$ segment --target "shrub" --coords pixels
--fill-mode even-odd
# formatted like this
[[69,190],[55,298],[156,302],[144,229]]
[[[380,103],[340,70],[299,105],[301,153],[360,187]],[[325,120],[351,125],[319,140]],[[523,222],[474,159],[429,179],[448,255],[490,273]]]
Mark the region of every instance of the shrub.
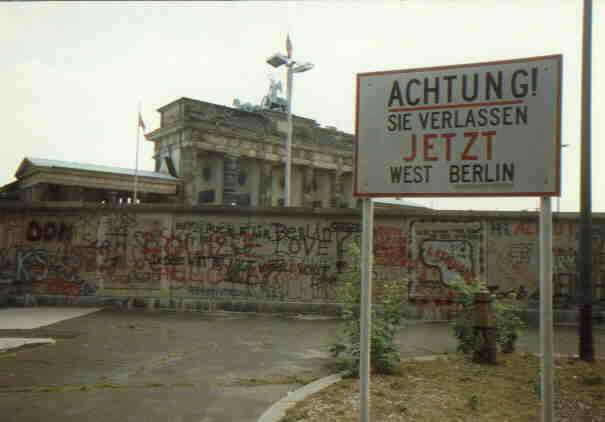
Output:
[[[400,359],[398,350],[394,341],[397,330],[402,324],[403,318],[403,308],[407,300],[407,292],[408,284],[406,280],[397,280],[393,282],[375,282],[372,294],[372,320],[370,349],[371,353],[370,363],[372,372],[386,374],[393,373],[396,365]],[[342,312],[343,328],[336,340],[330,347],[330,351],[333,356],[339,358],[340,369],[346,371],[349,376],[359,376],[360,350],[361,304],[361,260],[359,246],[355,244],[348,249],[348,256],[350,260],[349,269],[341,279],[342,284],[338,293],[338,298],[343,304]]]
[[[468,283],[462,280],[454,280],[448,284],[457,294],[457,301],[462,304],[462,310],[453,322],[453,327],[454,335],[458,340],[458,351],[467,354],[474,351],[479,339],[473,325],[473,312],[475,295],[487,291],[487,287],[485,283],[481,281],[475,281]],[[509,353],[514,351],[516,342],[525,324],[518,315],[521,307],[519,301],[514,297],[508,297],[501,299],[494,298],[491,304],[491,309],[494,314],[496,333],[496,341],[503,353]]]

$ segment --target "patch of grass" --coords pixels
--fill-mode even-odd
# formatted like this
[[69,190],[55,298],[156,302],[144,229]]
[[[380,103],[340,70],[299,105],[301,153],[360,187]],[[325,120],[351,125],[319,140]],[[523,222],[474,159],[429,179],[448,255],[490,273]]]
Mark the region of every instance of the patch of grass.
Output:
[[474,394],[469,398],[468,403],[469,407],[473,410],[478,410],[480,406],[481,402],[479,396],[478,396]]
[[408,408],[407,407],[407,403],[406,403],[402,401],[402,402],[397,403],[396,406],[397,410],[398,410],[402,413],[403,413],[407,412]]
[[150,383],[146,384],[147,387],[158,388],[156,387],[161,387],[165,386],[165,384],[159,383]]
[[586,385],[600,385],[604,383],[605,382],[605,378],[601,375],[596,375],[590,374],[588,375],[584,375],[582,378],[582,382]]
[[260,378],[252,377],[242,378],[238,378],[232,381],[229,385],[234,386],[250,387],[268,385],[281,385],[294,384],[305,385],[317,380],[318,376],[302,375],[288,375],[286,376],[279,376]]
[[3,358],[16,357],[16,353],[14,353],[11,349],[11,352],[6,352],[0,353],[0,358]]
[[32,388],[17,388],[15,389],[11,389],[10,391],[6,391],[9,392],[24,393],[28,393],[36,391]]
[[287,416],[283,418],[281,422],[298,422],[304,420],[304,416]]
[[110,389],[121,388],[122,386],[120,385],[108,383],[104,383],[95,385],[93,386],[97,388]]
[[54,365],[52,362],[44,360],[34,359],[20,359],[20,362],[26,362],[30,363],[39,364],[47,366],[52,366]]
[[189,383],[180,383],[168,384],[158,383],[136,384],[123,384],[102,383],[98,384],[72,385],[73,384],[59,385],[36,386],[16,387],[4,387],[0,386],[0,394],[7,393],[43,393],[70,392],[76,391],[87,392],[102,389],[121,389],[144,388],[173,387],[195,387],[195,384]]
[[266,385],[277,384],[284,384],[283,380],[275,379],[258,378],[252,377],[246,378],[239,378],[233,381],[233,385],[241,386],[246,387],[250,387]]

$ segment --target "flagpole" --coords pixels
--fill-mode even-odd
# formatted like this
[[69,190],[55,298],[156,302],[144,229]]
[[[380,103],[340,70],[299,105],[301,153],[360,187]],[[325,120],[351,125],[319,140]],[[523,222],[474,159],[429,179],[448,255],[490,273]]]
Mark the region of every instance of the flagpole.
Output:
[[139,157],[139,142],[140,138],[141,118],[141,104],[139,101],[138,110],[137,130],[136,151],[135,174],[133,200],[133,204],[137,204],[138,184],[138,179]]

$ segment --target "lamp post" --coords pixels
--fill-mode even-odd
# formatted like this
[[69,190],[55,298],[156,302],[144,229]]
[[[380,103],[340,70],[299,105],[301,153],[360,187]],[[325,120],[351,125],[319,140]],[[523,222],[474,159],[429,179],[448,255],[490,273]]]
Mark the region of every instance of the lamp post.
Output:
[[592,241],[592,210],[591,149],[591,100],[592,58],[592,0],[583,0],[582,83],[581,154],[580,172],[581,176],[580,187],[580,214],[578,260],[578,273],[580,285],[579,292],[579,335],[580,339],[579,350],[580,359],[587,362],[594,362],[594,344],[592,314],[592,272],[593,268],[592,261],[593,256]]
[[276,53],[267,60],[267,63],[276,68],[286,64],[287,70],[287,116],[288,124],[287,131],[286,154],[285,184],[284,189],[284,205],[287,207],[291,205],[291,185],[292,163],[291,156],[293,127],[292,112],[293,73],[301,73],[309,70],[313,68],[313,64],[309,63],[298,63],[291,58],[280,53]]

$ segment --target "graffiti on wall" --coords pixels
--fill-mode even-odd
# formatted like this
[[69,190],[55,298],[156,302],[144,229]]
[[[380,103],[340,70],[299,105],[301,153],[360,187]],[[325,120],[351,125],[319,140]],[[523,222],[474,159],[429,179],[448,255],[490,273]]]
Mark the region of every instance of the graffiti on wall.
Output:
[[26,237],[27,241],[34,242],[43,241],[48,242],[52,241],[67,242],[71,241],[73,229],[72,225],[64,222],[48,221],[41,223],[36,220],[31,220],[28,225],[26,231]]
[[407,239],[402,228],[397,226],[376,225],[374,236],[374,261],[375,265],[392,266],[397,267],[401,266],[404,267],[412,265],[408,258],[407,247]]
[[[539,294],[539,244],[538,240],[539,232],[538,224],[533,222],[525,222],[505,221],[490,223],[490,241],[489,264],[491,272],[499,276],[499,284],[511,291],[527,291],[530,297],[537,298]],[[577,243],[579,238],[578,225],[574,222],[555,222],[553,226],[553,286],[555,303],[559,306],[572,303],[577,285]],[[605,265],[601,265],[605,242],[605,227],[601,225],[593,225],[593,231],[594,277],[596,297],[603,298],[600,287],[605,279]]]
[[[339,283],[350,264],[347,249],[354,242],[359,244],[361,235],[360,222],[309,216],[305,218],[283,217],[240,217],[133,213],[120,210],[103,210],[92,212],[84,211],[71,214],[0,215],[0,287],[13,286],[16,292],[38,294],[83,295],[156,295],[299,301],[334,301]],[[502,292],[524,290],[530,296],[537,295],[539,255],[537,225],[531,221],[432,219],[404,218],[398,219],[377,219],[374,234],[374,279],[379,282],[410,281],[410,297],[442,306],[451,302],[452,291],[447,286],[451,281],[481,279]],[[559,222],[554,225],[554,282],[555,300],[560,303],[571,300],[577,284],[577,225],[573,222]],[[605,226],[595,224],[593,235],[595,250],[595,289],[598,297],[603,297],[605,274]]]
[[[279,222],[253,223],[216,223],[199,220],[183,220],[176,223],[174,233],[166,239],[157,239],[150,248],[149,234],[141,233],[142,258],[148,261],[150,252],[156,263],[161,263],[164,271],[170,272],[174,293],[208,294],[215,295],[219,285],[235,296],[257,297],[296,300],[333,299],[337,282],[337,274],[343,270],[346,264],[344,258],[347,241],[352,241],[359,228],[357,224],[343,223],[306,223],[298,225],[290,225]],[[216,289],[210,293],[209,287]]]
[[416,220],[410,222],[409,234],[410,238],[409,244],[410,256],[417,261],[409,297],[432,301],[445,301],[453,295],[447,283],[458,279],[468,281],[475,279],[485,278],[484,258],[485,248],[482,222],[433,221]]
[[0,271],[23,291],[42,294],[91,295],[119,295],[124,292],[146,295],[167,294],[175,296],[245,297],[285,300],[334,300],[339,274],[346,269],[348,242],[359,241],[360,227],[359,223],[318,221],[295,223],[279,221],[254,222],[237,220],[223,221],[213,218],[208,219],[165,216],[140,216],[130,213],[113,212],[104,214],[64,217],[45,216],[22,222],[24,229],[19,239],[12,239],[0,254]]
[[33,286],[33,291],[48,294],[63,294],[72,296],[81,295],[90,295],[95,293],[96,287],[92,281],[85,280],[80,274],[82,263],[76,255],[63,253],[59,251],[54,252],[43,248],[17,248],[16,253],[16,274],[15,281],[21,284],[29,284]]
[[534,292],[539,282],[539,254],[537,232],[537,225],[532,222],[493,221],[488,224],[489,248],[487,252],[487,257],[490,276],[493,278],[498,277],[498,284],[500,292],[509,291]]

